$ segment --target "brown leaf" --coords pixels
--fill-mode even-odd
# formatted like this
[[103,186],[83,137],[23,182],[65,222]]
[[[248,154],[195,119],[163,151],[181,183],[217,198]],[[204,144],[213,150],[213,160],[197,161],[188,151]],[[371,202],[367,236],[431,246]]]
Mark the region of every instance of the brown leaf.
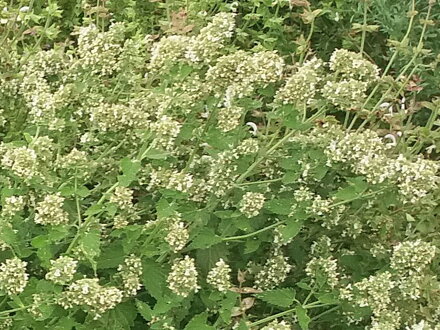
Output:
[[34,28],[30,28],[24,31],[23,32],[24,35],[35,35],[37,34],[37,30],[33,27]]
[[419,91],[423,90],[423,87],[419,85],[422,81],[422,80],[419,76],[415,75],[414,74],[411,78],[411,79],[406,87],[406,90],[409,91]]
[[243,310],[239,307],[233,307],[231,311],[231,316],[234,317],[239,316],[243,314]]
[[239,283],[243,283],[245,282],[246,272],[247,271],[241,271],[239,268],[237,275],[237,279]]
[[190,24],[191,25],[187,25],[187,12],[185,9],[181,8],[178,12],[173,12],[171,15],[171,27],[166,31],[169,33],[185,34],[191,31],[194,27],[194,25]]
[[293,6],[300,7],[310,7],[310,2],[306,0],[290,0],[290,4]]
[[249,309],[254,305],[255,299],[254,297],[246,297],[248,298],[244,298],[241,302],[241,308],[244,312],[245,311]]

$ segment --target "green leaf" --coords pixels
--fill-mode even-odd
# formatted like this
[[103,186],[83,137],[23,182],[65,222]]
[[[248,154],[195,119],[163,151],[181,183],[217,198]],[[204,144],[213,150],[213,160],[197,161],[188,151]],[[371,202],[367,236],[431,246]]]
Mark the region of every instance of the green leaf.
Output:
[[297,182],[300,176],[300,172],[298,171],[286,171],[286,172],[282,178],[282,183],[287,184],[291,184]]
[[104,249],[97,260],[97,269],[104,269],[115,268],[124,261],[125,254],[122,247],[121,243],[118,241],[111,244]]
[[31,241],[31,245],[36,248],[42,248],[42,247],[50,244],[50,241],[47,235],[41,235],[34,237]]
[[330,293],[325,293],[318,296],[317,295],[317,299],[321,302],[325,304],[337,304],[338,302],[338,300],[334,294]]
[[0,229],[0,240],[4,241],[7,244],[11,246],[13,246],[17,241],[17,236],[14,231],[10,226],[1,226]]
[[218,244],[205,249],[200,249],[196,251],[196,260],[197,266],[200,270],[202,274],[207,274],[209,270],[213,268],[215,264],[220,258],[227,259],[228,251],[223,244]]
[[270,200],[265,203],[265,208],[270,211],[276,214],[283,215],[287,215],[291,213],[291,209],[293,204],[293,199],[282,198],[278,199],[274,199]]
[[354,188],[357,193],[360,194],[366,191],[369,185],[365,180],[363,177],[357,177],[353,178],[348,178],[347,180]]
[[299,324],[302,330],[307,330],[310,328],[308,327],[311,320],[307,313],[307,310],[301,306],[298,306],[294,309],[296,309],[296,314],[298,321]]
[[290,288],[282,288],[284,289],[279,289],[268,291],[258,294],[257,293],[257,298],[266,302],[270,304],[282,307],[287,307],[291,306],[294,302],[296,293],[294,289]]
[[203,228],[194,238],[190,246],[191,248],[196,249],[204,249],[219,243],[222,242],[222,238],[215,234],[212,229],[208,228]]
[[105,207],[104,205],[100,204],[95,204],[88,208],[84,213],[85,216],[89,216],[97,214],[101,212]]
[[148,293],[156,299],[160,299],[163,295],[164,289],[166,285],[166,276],[164,271],[159,264],[152,260],[145,260],[143,263],[143,269],[142,280],[145,287]]
[[81,235],[79,240],[79,244],[81,247],[84,254],[87,259],[91,264],[96,273],[97,268],[97,264],[95,258],[100,255],[100,243],[101,245],[100,238],[101,240],[100,230],[96,229],[92,229],[87,232]]
[[156,204],[156,208],[157,212],[159,218],[163,218],[168,217],[174,214],[175,210],[173,207],[165,198],[161,198]]
[[141,300],[136,299],[135,303],[138,311],[141,316],[147,321],[151,321],[152,317],[153,318],[152,314],[152,310],[149,305],[144,302],[140,301]]
[[285,226],[282,226],[278,227],[279,231],[282,235],[283,241],[286,242],[291,239],[297,236],[299,233],[302,227],[303,223],[302,221],[296,221],[292,219],[291,219],[289,220],[288,220]]
[[223,211],[218,211],[214,212],[214,215],[219,218],[222,219],[236,218],[242,215],[240,214],[242,213],[232,210],[221,210]]
[[354,186],[349,186],[339,190],[334,196],[337,200],[343,201],[347,201],[355,199],[360,196],[359,195]]
[[118,176],[118,181],[120,185],[126,187],[130,185],[130,183],[136,179],[137,172],[138,172],[142,164],[138,161],[132,161],[132,160],[128,158],[124,158],[120,161],[120,165],[123,175]]
[[208,315],[206,312],[194,316],[188,323],[184,329],[185,330],[215,330],[215,328],[206,324]]
[[90,195],[90,191],[87,187],[83,186],[81,186],[77,188],[76,193],[78,196],[83,197],[83,198],[88,196]]
[[163,160],[167,158],[170,154],[171,153],[161,150],[153,149],[149,149],[151,150],[147,150],[143,155],[143,158],[145,158],[157,160]]

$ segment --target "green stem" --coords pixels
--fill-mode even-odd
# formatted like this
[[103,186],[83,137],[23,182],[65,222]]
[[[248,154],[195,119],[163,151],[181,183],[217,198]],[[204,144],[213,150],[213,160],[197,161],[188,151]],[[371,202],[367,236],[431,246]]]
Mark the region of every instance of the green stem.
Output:
[[315,20],[313,19],[311,23],[311,25],[309,33],[307,38],[305,44],[306,45],[304,50],[301,54],[299,62],[301,64],[303,63],[306,57],[309,47],[310,42],[314,31],[314,24]]
[[[79,227],[75,236],[68,247],[65,253],[68,254],[72,251],[81,235],[81,229],[86,227],[91,221],[94,217],[92,216],[88,216],[82,224],[80,228]],[[110,187],[101,197],[95,205],[99,205],[103,203],[109,193],[111,193],[117,186],[118,188],[119,183],[116,183]]]
[[247,238],[252,237],[266,231],[279,226],[280,225],[284,224],[286,221],[281,221],[279,222],[278,222],[263,228],[254,232],[247,234],[237,236],[227,237],[226,237],[221,240],[226,241],[230,241],[246,239]]
[[[386,67],[383,72],[381,76],[381,79],[383,79],[391,68],[393,63],[396,59],[399,52],[400,51],[397,47]],[[415,15],[411,15],[410,19],[406,33],[401,41],[401,43],[403,43],[407,40],[412,29]],[[379,84],[376,84],[376,85],[368,96],[364,103],[362,107],[362,109],[364,109],[373,96],[374,96],[379,88]],[[348,129],[350,131],[359,117],[357,113],[352,120],[351,124],[349,125]],[[415,10],[415,0],[412,0],[411,7],[411,11],[414,12]]]
[[77,192],[77,168],[75,171],[74,187],[75,195],[75,200],[77,212],[78,222],[78,228],[80,228],[82,221],[80,206],[79,200]]
[[19,311],[26,309],[30,307],[30,305],[28,306],[24,306],[17,308],[12,309],[4,311],[2,311],[0,312],[0,316],[6,315],[10,315],[8,314]]
[[292,308],[283,312],[278,313],[265,318],[257,321],[250,324],[249,325],[250,328],[256,326],[263,324],[264,324],[280,317],[287,315],[296,311],[296,308]]
[[366,35],[367,17],[368,1],[366,0],[364,0],[364,9],[363,24],[362,35],[361,40],[360,53],[363,54],[364,50]]
[[322,316],[332,312],[338,309],[339,307],[340,306],[337,306],[333,307],[315,316],[310,320],[313,321],[314,321],[318,319]]
[[[258,230],[257,231],[246,234],[236,236],[226,237],[223,238],[222,241],[231,241],[240,240],[255,236],[270,229],[275,228],[287,222],[285,221],[287,220],[283,220]],[[370,197],[375,195],[385,190],[385,188],[363,195],[360,195],[348,200],[337,202],[329,206],[330,209],[340,205],[346,204],[358,199]],[[308,297],[304,303],[308,302],[307,301],[310,297]]]
[[266,180],[262,181],[246,182],[239,184],[236,185],[238,186],[243,186],[259,184],[264,184],[278,182],[282,180],[282,178],[278,178],[276,179]]

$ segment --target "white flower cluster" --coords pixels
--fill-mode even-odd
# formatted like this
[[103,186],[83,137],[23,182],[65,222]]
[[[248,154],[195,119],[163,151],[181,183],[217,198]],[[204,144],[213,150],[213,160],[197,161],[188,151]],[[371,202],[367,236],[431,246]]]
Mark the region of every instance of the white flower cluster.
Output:
[[65,224],[69,222],[69,217],[67,213],[63,208],[64,198],[58,193],[56,194],[48,195],[44,197],[43,201],[39,202],[35,208],[36,212],[34,220],[36,224],[47,225],[58,225]]
[[6,251],[9,247],[9,246],[5,241],[1,240],[0,241],[0,251]]
[[78,32],[78,53],[80,60],[77,65],[82,69],[94,74],[109,75],[120,70],[118,59],[122,52],[122,43],[124,39],[125,28],[124,23],[119,23],[112,24],[107,32],[102,32],[93,24],[85,27],[81,27]]
[[90,160],[88,157],[87,153],[85,151],[81,151],[76,148],[74,148],[67,154],[63,155],[60,159],[57,164],[60,168],[67,169],[73,169],[81,167],[81,171],[83,171],[87,170],[87,169],[83,167],[90,166]]
[[219,13],[213,17],[212,22],[205,27],[201,29],[199,34],[189,40],[188,46],[184,55],[190,62],[199,62],[204,61],[209,63],[214,58],[218,56],[219,52],[224,46],[225,42],[232,37],[235,24],[234,14],[226,13]]
[[317,92],[318,85],[322,78],[322,72],[323,61],[316,58],[314,58],[306,62],[297,69],[297,71],[287,79],[285,85],[276,92],[275,101],[284,104],[293,104],[297,105],[306,104],[310,104],[314,99]]
[[171,271],[168,276],[167,280],[169,289],[180,296],[186,297],[192,292],[197,292],[200,288],[197,283],[197,279],[198,273],[196,268],[194,259],[187,255],[182,259],[177,259],[172,263]]
[[262,52],[254,54],[240,50],[231,54],[222,56],[217,60],[216,65],[209,68],[206,77],[206,81],[211,82],[208,88],[218,96],[225,96],[225,106],[231,106],[234,99],[245,97],[250,93],[258,86],[264,86],[270,82],[274,82],[280,79],[284,68],[284,60],[274,52]]
[[232,150],[227,150],[217,154],[215,158],[212,159],[206,181],[203,188],[219,197],[223,196],[230,188],[231,184],[235,181],[238,176],[237,171],[237,165],[233,162],[238,159],[239,155]]
[[241,201],[240,202],[240,209],[239,207],[240,212],[246,216],[247,218],[251,218],[257,216],[260,212],[264,205],[265,199],[264,194],[253,192],[246,192],[243,196]]
[[369,307],[373,314],[373,323],[378,323],[383,324],[390,315],[390,312],[397,327],[392,329],[398,329],[400,322],[400,317],[397,311],[392,310],[392,290],[395,288],[396,284],[391,273],[389,272],[385,272],[368,277],[359,282],[355,283],[353,286],[350,284],[340,290],[341,299],[345,299],[350,302],[354,303],[360,307]]
[[368,85],[364,82],[353,79],[346,79],[348,80],[334,81],[327,81],[322,90],[322,96],[335,106],[343,110],[355,110],[359,109],[362,105],[366,97],[366,93]]
[[219,291],[222,292],[226,292],[232,286],[231,281],[231,275],[230,277],[231,270],[230,266],[222,259],[216,262],[215,267],[211,269],[208,273],[207,278],[207,283],[211,285]]
[[371,83],[379,78],[379,68],[374,64],[368,61],[363,58],[361,53],[357,53],[353,52],[343,49],[336,49],[332,54],[330,58],[329,65],[330,69],[336,73],[344,78],[349,79],[364,79],[366,82]]
[[85,111],[89,113],[90,121],[100,130],[104,132],[107,131],[118,132],[122,130],[133,129],[144,129],[149,127],[149,115],[138,108],[120,103],[116,104],[108,104],[104,102],[100,102],[92,106]]
[[133,200],[133,192],[131,189],[124,187],[118,186],[110,198],[110,202],[116,204],[121,210],[125,210],[130,209],[133,207],[132,198]]
[[168,116],[164,115],[165,116],[159,117],[157,121],[153,122],[151,126],[152,131],[156,134],[155,138],[151,146],[162,148],[168,151],[172,151],[175,144],[175,140],[179,134],[182,126],[179,122],[175,120]]
[[44,294],[33,294],[32,297],[32,303],[30,307],[29,306],[28,311],[34,318],[38,319],[43,317],[42,308],[43,307],[44,309]]
[[19,92],[23,97],[29,110],[29,117],[30,121],[39,125],[46,126],[51,130],[56,130],[63,126],[61,118],[57,118],[58,111],[68,104],[70,99],[71,87],[70,85],[51,86],[48,80],[44,76],[44,71],[37,71],[33,72],[23,72],[23,79],[19,87]]
[[290,324],[283,320],[282,321],[274,320],[265,326],[260,329],[263,330],[292,330],[292,326]]
[[426,242],[419,240],[414,241],[410,241],[404,242],[394,246],[393,251],[390,262],[390,267],[402,274],[406,274],[421,273],[425,270],[428,265],[432,263],[436,253],[436,247]]
[[333,288],[337,286],[339,282],[339,276],[337,264],[337,260],[332,257],[313,257],[307,264],[305,271],[308,276],[312,279],[312,282],[316,282],[325,279],[325,281],[329,286]]
[[425,281],[426,271],[428,267],[432,262],[436,253],[436,247],[426,242],[419,240],[414,241],[407,241],[394,246],[392,255],[390,261],[391,268],[397,272],[398,276],[396,280],[397,285],[403,297],[415,300],[419,299],[421,296],[421,287]]
[[123,282],[123,289],[124,295],[128,297],[131,296],[135,296],[140,289],[142,285],[140,279],[142,272],[142,263],[140,258],[133,255],[128,256],[130,257],[125,258],[124,263],[125,264],[119,265],[118,270]]
[[219,129],[224,132],[228,132],[234,129],[240,125],[240,120],[245,110],[242,108],[237,106],[231,105],[231,106],[219,108],[217,117],[218,125]]
[[154,74],[167,72],[171,67],[180,62],[183,63],[187,62],[192,63],[206,62],[208,63],[217,56],[219,51],[223,48],[225,43],[232,35],[235,25],[234,18],[234,14],[226,13],[219,13],[213,17],[212,22],[202,29],[196,37],[180,36],[174,35],[163,38],[158,42],[153,45],[151,52],[151,58],[148,67],[149,71],[148,76],[154,76]]
[[183,171],[174,170],[170,169],[163,169],[159,167],[158,169],[152,169],[150,175],[150,181],[147,189],[150,190],[156,187],[159,187],[172,190],[176,190],[182,192],[188,193],[193,185],[193,176],[190,174]]
[[51,267],[49,271],[45,277],[46,279],[55,282],[53,283],[64,285],[72,281],[77,269],[78,261],[77,261],[70,257],[64,256],[60,256],[58,259],[50,261]]
[[11,196],[5,198],[5,201],[2,207],[1,215],[4,217],[12,217],[23,210],[26,204],[26,202],[24,196]]
[[282,252],[277,250],[273,254],[265,263],[262,269],[256,274],[255,279],[255,286],[259,289],[264,290],[268,290],[272,289],[276,287],[280,284],[285,281],[289,272],[291,271],[292,267],[288,262],[288,258],[283,256]]
[[174,215],[166,219],[167,225],[167,234],[165,238],[166,241],[174,252],[177,252],[183,249],[188,242],[189,238],[189,232],[186,224],[182,221],[181,216],[178,212]]
[[37,155],[35,151],[32,149],[24,146],[20,147],[14,147],[7,145],[2,144],[0,147],[0,152],[1,156],[0,163],[2,167],[9,170],[16,176],[26,181],[28,181],[35,177],[39,175]]
[[322,129],[318,129],[311,132],[307,142],[317,143],[322,145],[325,149],[325,153],[328,158],[328,167],[335,163],[346,163],[354,173],[364,175],[367,181],[373,184],[381,183],[387,180],[396,184],[402,197],[405,202],[415,203],[432,191],[438,186],[439,178],[436,174],[440,167],[436,162],[424,159],[420,157],[412,161],[401,154],[396,158],[391,158],[384,143],[375,132],[371,130],[367,130],[360,132],[344,132],[337,126],[332,126]]
[[19,294],[24,291],[28,281],[29,276],[26,271],[27,262],[23,261],[18,258],[11,258],[13,259],[8,259],[4,262],[0,264],[0,290],[4,292],[8,295],[15,295]]
[[248,155],[252,155],[256,154],[259,150],[259,144],[258,140],[253,138],[249,138],[242,141],[240,143],[235,149],[236,152],[240,155],[246,156]]
[[86,278],[84,279],[78,280],[69,285],[66,292],[65,290],[57,302],[65,309],[70,309],[76,306],[79,306],[92,313],[95,319],[99,319],[105,311],[112,309],[123,300],[123,292],[115,287],[104,287],[99,284],[99,280],[95,278],[91,279]]

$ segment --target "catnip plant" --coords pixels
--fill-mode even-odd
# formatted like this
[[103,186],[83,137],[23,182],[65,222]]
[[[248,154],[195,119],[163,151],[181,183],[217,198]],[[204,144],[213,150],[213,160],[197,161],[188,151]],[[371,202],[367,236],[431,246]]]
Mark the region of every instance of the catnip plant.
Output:
[[439,329],[440,307],[437,251],[439,244],[435,217],[438,212],[439,189],[438,162],[418,152],[396,132],[391,138],[374,127],[403,115],[380,107],[388,99],[396,99],[410,83],[404,73],[392,75],[358,53],[336,48],[327,61],[307,52],[294,62],[271,49],[239,49],[230,42],[236,30],[236,14],[224,12],[214,15],[207,25],[192,33],[157,36],[133,32],[124,22],[114,22],[106,30],[92,21],[76,28],[68,40],[49,49],[38,49],[24,57],[16,50],[1,58],[0,67],[9,74],[0,78],[0,103],[2,118],[0,153],[1,207],[0,222],[0,325],[6,329],[109,329],[276,329],[328,329],[336,325],[342,329]]

